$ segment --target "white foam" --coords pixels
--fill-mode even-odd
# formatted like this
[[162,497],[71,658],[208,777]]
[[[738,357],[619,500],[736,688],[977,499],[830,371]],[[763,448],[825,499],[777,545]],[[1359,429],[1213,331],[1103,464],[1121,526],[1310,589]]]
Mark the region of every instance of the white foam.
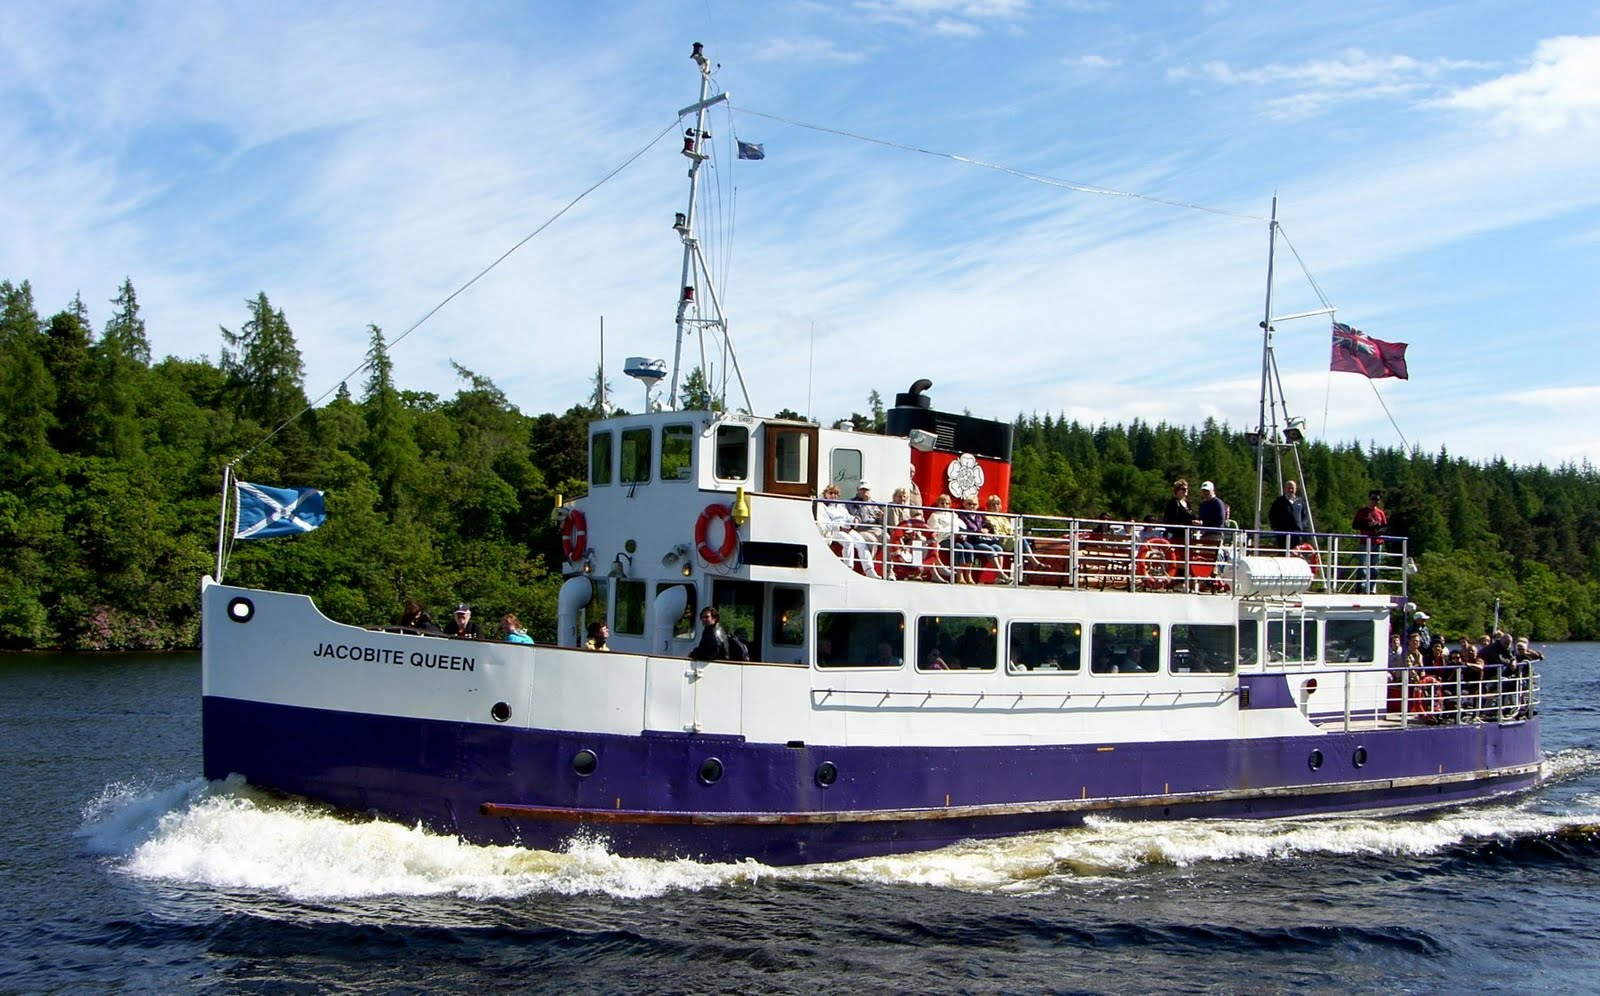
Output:
[[276,893],[305,901],[364,897],[450,895],[472,899],[501,899],[542,894],[605,894],[628,900],[778,878],[908,884],[981,892],[1020,892],[1065,888],[1155,865],[1187,866],[1214,861],[1283,861],[1310,855],[1425,855],[1471,840],[1518,838],[1600,821],[1597,799],[1581,796],[1561,814],[1539,812],[1536,799],[1409,820],[1357,819],[1122,823],[1093,817],[1084,828],[954,845],[937,851],[794,868],[773,868],[750,861],[722,864],[618,857],[599,839],[577,839],[559,853],[467,844],[457,838],[381,820],[344,818],[314,805],[273,799],[239,784],[194,781],[151,791],[112,785],[85,808],[80,835],[92,852],[120,857],[117,867],[132,876]]

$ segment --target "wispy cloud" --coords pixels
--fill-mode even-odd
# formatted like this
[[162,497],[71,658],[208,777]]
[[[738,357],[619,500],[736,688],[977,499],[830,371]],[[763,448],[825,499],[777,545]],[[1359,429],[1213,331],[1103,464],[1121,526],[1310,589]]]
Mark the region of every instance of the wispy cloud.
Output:
[[986,27],[1011,24],[1027,16],[1034,6],[1031,0],[856,0],[853,9],[870,21],[893,24],[948,37],[972,37],[981,34]]
[[1122,59],[1093,53],[1087,53],[1063,58],[1060,63],[1070,69],[1088,73],[1100,72],[1122,66]]
[[1564,36],[1540,42],[1527,69],[1457,91],[1439,99],[1438,104],[1488,115],[1494,122],[1506,128],[1541,133],[1572,127],[1593,128],[1600,124],[1600,36]]
[[1337,103],[1409,96],[1438,89],[1450,74],[1487,68],[1486,63],[1447,59],[1419,60],[1403,54],[1379,55],[1349,48],[1333,58],[1238,68],[1224,61],[1209,61],[1196,66],[1180,66],[1169,69],[1167,78],[1178,81],[1204,81],[1227,87],[1248,87],[1278,91],[1263,105],[1272,116],[1295,118],[1313,115]]
[[797,36],[799,37],[773,39],[760,46],[754,54],[755,61],[779,62],[793,62],[805,64],[825,63],[836,64],[856,64],[864,62],[867,57],[865,51],[841,49],[833,40],[814,36]]

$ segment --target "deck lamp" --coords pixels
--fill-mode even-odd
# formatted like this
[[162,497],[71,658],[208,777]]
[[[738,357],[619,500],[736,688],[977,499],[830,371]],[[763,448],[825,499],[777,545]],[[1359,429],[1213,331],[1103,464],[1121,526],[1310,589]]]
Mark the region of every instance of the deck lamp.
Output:
[[1288,420],[1284,438],[1291,444],[1296,444],[1304,441],[1306,423],[1305,419],[1301,417],[1293,417]]

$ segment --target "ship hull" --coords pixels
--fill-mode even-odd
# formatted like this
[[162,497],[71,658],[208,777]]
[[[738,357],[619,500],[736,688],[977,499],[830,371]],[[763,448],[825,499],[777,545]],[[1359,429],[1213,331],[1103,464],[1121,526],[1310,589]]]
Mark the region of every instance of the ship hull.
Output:
[[[619,855],[722,861],[751,858],[770,864],[817,862],[929,849],[960,841],[1071,827],[1096,814],[1120,819],[1255,818],[1409,811],[1456,805],[1534,787],[1541,776],[1538,719],[1257,739],[1056,745],[868,746],[751,743],[738,736],[648,731],[632,736],[532,729],[364,713],[205,696],[205,774],[214,780],[237,774],[255,785],[454,834],[477,843],[558,849],[577,836],[600,838]],[[590,750],[598,763],[587,777],[574,771],[572,758]],[[700,775],[706,760],[720,761],[722,776],[709,785]],[[838,773],[831,785],[820,785],[816,772],[826,762]]]

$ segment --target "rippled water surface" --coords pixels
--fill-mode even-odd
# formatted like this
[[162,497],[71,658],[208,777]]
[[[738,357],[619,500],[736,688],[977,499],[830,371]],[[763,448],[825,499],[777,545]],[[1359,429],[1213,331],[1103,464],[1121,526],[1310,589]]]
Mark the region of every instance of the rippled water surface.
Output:
[[1595,989],[1600,953],[1600,644],[1548,647],[1543,717],[1553,781],[1535,794],[1422,819],[1120,824],[1115,822],[916,855],[793,869],[616,858],[598,841],[579,841],[560,854],[473,846],[399,825],[347,817],[199,778],[199,665],[194,657],[0,657],[0,991],[78,989],[431,989],[477,987],[520,990],[813,992],[846,990],[1265,991],[1293,988],[1384,990]]

